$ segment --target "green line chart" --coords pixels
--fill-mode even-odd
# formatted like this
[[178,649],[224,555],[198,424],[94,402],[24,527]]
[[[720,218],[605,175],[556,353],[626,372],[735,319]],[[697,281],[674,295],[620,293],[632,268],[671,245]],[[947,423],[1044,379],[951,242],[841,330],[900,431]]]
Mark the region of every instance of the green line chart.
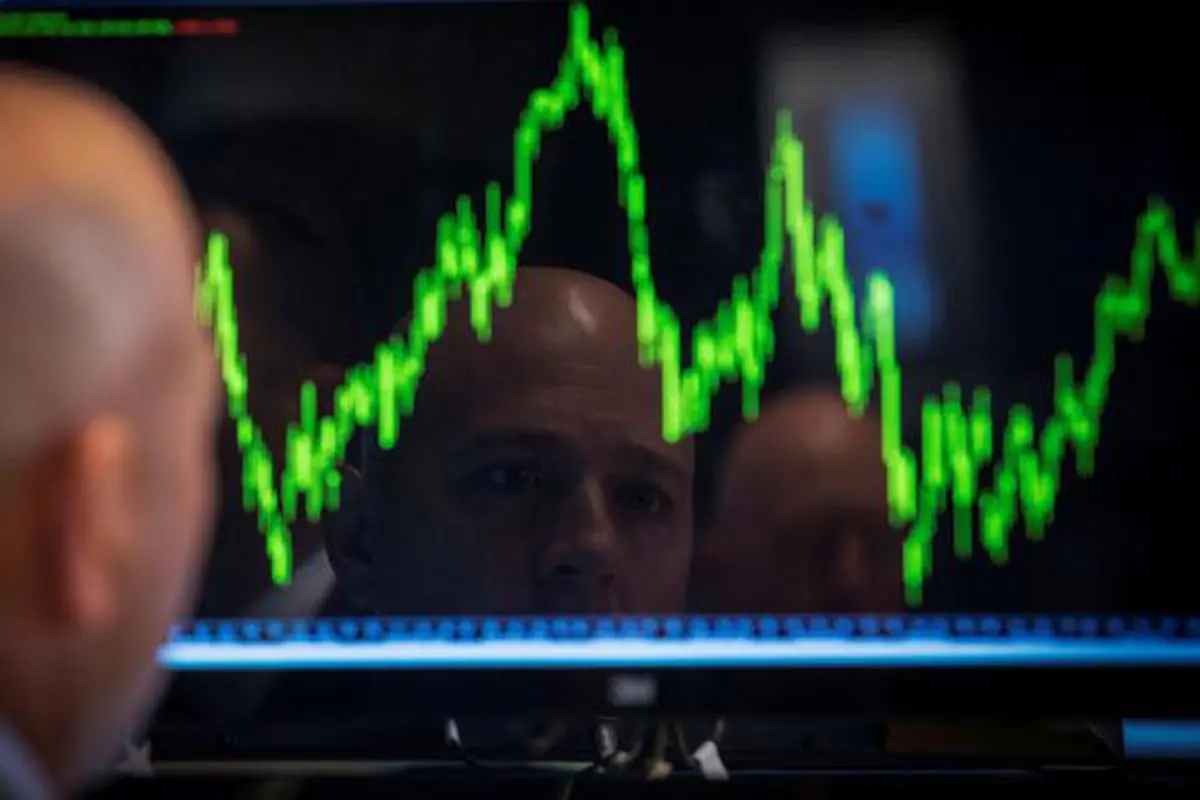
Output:
[[1022,521],[1028,537],[1039,540],[1051,524],[1068,450],[1080,475],[1091,475],[1119,341],[1141,339],[1150,310],[1151,285],[1161,270],[1174,300],[1194,306],[1200,302],[1200,261],[1182,254],[1171,210],[1154,198],[1137,222],[1128,276],[1109,276],[1094,299],[1094,351],[1080,370],[1069,353],[1054,357],[1054,411],[1038,425],[1029,406],[1015,405],[998,420],[986,386],[966,391],[952,381],[921,403],[920,448],[905,444],[901,428],[902,373],[895,347],[893,286],[884,274],[869,276],[861,303],[855,296],[845,261],[843,230],[834,217],[817,213],[805,195],[805,152],[785,113],[779,113],[764,187],[763,242],[756,267],[733,280],[730,294],[709,319],[693,328],[688,354],[677,314],[659,298],[654,284],[638,136],[629,102],[624,52],[613,29],[595,38],[586,4],[570,6],[568,42],[553,82],[531,93],[514,136],[514,174],[510,195],[497,182],[487,185],[482,220],[466,196],[438,221],[435,265],[420,272],[414,282],[414,305],[410,330],[376,346],[373,361],[351,368],[333,395],[333,413],[319,417],[315,385],[307,383],[301,388],[300,419],[289,427],[279,468],[248,408],[249,364],[240,349],[227,238],[214,233],[196,273],[199,320],[211,329],[243,460],[243,503],[263,534],[274,583],[287,584],[293,569],[290,525],[302,515],[314,521],[338,505],[341,491],[338,464],[357,430],[374,428],[381,448],[396,446],[403,420],[411,414],[429,348],[443,334],[449,302],[469,301],[471,322],[481,342],[488,340],[494,315],[511,305],[516,268],[533,220],[534,170],[545,137],[563,128],[571,112],[585,110],[607,130],[615,155],[619,204],[627,216],[630,264],[637,305],[637,331],[643,365],[660,367],[663,385],[662,433],[667,442],[707,430],[712,401],[722,384],[740,385],[743,417],[754,419],[775,343],[770,314],[778,307],[786,278],[798,302],[800,326],[808,334],[831,325],[843,398],[850,409],[861,414],[874,399],[882,422],[881,457],[886,468],[890,519],[903,536],[903,568],[907,602],[918,607],[933,566],[933,546],[941,518],[949,515],[955,553],[966,558],[978,542],[996,564],[1007,563],[1011,538]]

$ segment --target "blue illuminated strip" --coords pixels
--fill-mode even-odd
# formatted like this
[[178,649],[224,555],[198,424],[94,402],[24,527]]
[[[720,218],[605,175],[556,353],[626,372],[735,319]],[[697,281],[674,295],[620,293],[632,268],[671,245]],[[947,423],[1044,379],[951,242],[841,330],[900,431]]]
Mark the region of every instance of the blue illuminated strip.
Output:
[[964,615],[846,616],[722,616],[506,618],[502,617],[220,620],[201,620],[179,627],[159,653],[162,665],[173,670],[236,669],[360,669],[748,667],[911,667],[1200,666],[1200,619],[1129,617],[968,616]]
[[242,643],[235,642],[171,643],[160,649],[160,662],[173,670],[236,669],[418,669],[590,667],[594,668],[721,667],[907,667],[1200,666],[1200,642],[1058,642],[1030,643],[818,640],[785,642],[710,640],[681,641],[593,640],[589,641],[359,642],[318,642]]
[[234,669],[355,669],[551,668],[766,667],[905,667],[1200,666],[1200,644],[1050,642],[1042,644],[991,643],[811,641],[807,642],[719,641],[635,641],[524,642],[290,642],[274,644],[225,643],[169,644],[159,652],[162,665],[175,670]]
[[1200,758],[1200,723],[1191,721],[1126,720],[1123,725],[1124,752],[1127,757],[1136,758]]

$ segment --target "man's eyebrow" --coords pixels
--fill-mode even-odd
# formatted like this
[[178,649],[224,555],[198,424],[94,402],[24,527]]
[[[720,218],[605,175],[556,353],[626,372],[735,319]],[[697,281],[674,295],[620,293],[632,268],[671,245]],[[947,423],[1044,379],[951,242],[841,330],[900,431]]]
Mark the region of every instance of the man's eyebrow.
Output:
[[[464,457],[479,449],[521,448],[540,451],[562,450],[568,446],[563,437],[555,432],[533,428],[510,428],[479,431],[455,440],[449,448],[450,457]],[[688,470],[677,460],[649,446],[634,442],[621,442],[616,447],[616,453],[623,462],[635,468],[664,476],[685,485],[691,480]]]
[[450,457],[463,457],[471,455],[473,451],[484,449],[521,448],[541,451],[564,448],[565,444],[561,436],[550,431],[524,428],[507,428],[478,431],[462,436],[452,436],[453,440],[449,448]]
[[633,442],[621,443],[618,449],[619,456],[627,463],[637,468],[664,476],[683,485],[690,483],[691,477],[685,466],[675,459],[651,447]]

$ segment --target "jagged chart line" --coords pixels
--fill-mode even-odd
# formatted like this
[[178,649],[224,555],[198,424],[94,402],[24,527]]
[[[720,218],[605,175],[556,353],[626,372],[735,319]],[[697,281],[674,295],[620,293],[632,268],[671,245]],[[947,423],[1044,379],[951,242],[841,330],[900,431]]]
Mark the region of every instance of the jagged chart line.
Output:
[[[482,342],[490,338],[493,313],[511,305],[516,266],[531,225],[534,168],[545,135],[561,128],[568,114],[587,102],[594,118],[605,125],[615,151],[620,207],[626,212],[642,363],[662,368],[664,437],[668,442],[707,429],[712,401],[721,384],[741,383],[743,416],[756,417],[766,368],[775,352],[771,313],[779,304],[785,257],[790,257],[802,329],[816,333],[827,304],[843,398],[851,410],[860,414],[877,391],[891,522],[905,531],[903,566],[907,602],[918,606],[933,563],[933,544],[940,517],[950,511],[955,553],[968,557],[977,539],[996,564],[1006,563],[1012,532],[1022,518],[1029,538],[1041,538],[1053,515],[1067,448],[1074,450],[1077,474],[1091,474],[1119,338],[1140,340],[1149,313],[1152,281],[1160,266],[1174,299],[1195,306],[1200,300],[1200,264],[1182,256],[1170,208],[1154,199],[1138,220],[1129,277],[1109,276],[1095,299],[1094,353],[1077,383],[1071,355],[1056,356],[1054,411],[1038,430],[1029,406],[1014,405],[999,437],[995,435],[989,389],[975,388],[968,399],[953,381],[921,404],[921,453],[903,444],[901,425],[901,370],[896,358],[893,287],[883,274],[868,278],[863,307],[858,309],[845,261],[843,231],[833,216],[818,216],[804,195],[804,153],[785,113],[780,113],[765,185],[763,246],[756,269],[733,280],[731,296],[692,332],[691,366],[684,368],[681,329],[676,313],[659,298],[653,282],[637,133],[629,105],[623,52],[612,29],[593,39],[587,6],[577,3],[570,8],[568,43],[555,80],[531,94],[514,137],[514,186],[506,199],[497,183],[487,185],[482,226],[466,196],[437,224],[436,265],[419,273],[414,282],[414,309],[409,332],[378,345],[372,362],[351,368],[333,396],[333,414],[318,417],[316,387],[309,381],[301,387],[300,420],[288,427],[283,468],[278,474],[261,429],[250,414],[248,364],[240,349],[227,238],[214,233],[196,275],[199,319],[212,331],[243,463],[243,502],[263,533],[273,581],[286,585],[293,571],[290,526],[302,513],[313,522],[340,501],[340,462],[355,431],[374,426],[382,448],[395,446],[403,419],[411,414],[429,348],[443,333],[449,302],[467,297],[473,327]],[[990,467],[992,486],[981,488]]]

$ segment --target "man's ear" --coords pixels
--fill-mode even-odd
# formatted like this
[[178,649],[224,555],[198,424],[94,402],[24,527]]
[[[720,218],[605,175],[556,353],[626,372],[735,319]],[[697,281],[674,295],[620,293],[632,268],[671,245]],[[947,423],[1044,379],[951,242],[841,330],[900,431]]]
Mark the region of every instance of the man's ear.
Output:
[[372,606],[369,582],[372,557],[370,533],[370,518],[366,482],[363,473],[354,466],[343,465],[339,468],[342,479],[342,496],[338,510],[327,517],[324,527],[325,548],[337,582],[333,595],[349,603],[359,613],[370,613]]
[[132,427],[125,418],[106,416],[89,421],[42,463],[32,496],[35,543],[32,550],[38,574],[37,585],[38,603],[56,624],[91,632],[105,629],[121,611],[122,583],[129,575],[131,559],[137,556],[138,494],[136,438]]

